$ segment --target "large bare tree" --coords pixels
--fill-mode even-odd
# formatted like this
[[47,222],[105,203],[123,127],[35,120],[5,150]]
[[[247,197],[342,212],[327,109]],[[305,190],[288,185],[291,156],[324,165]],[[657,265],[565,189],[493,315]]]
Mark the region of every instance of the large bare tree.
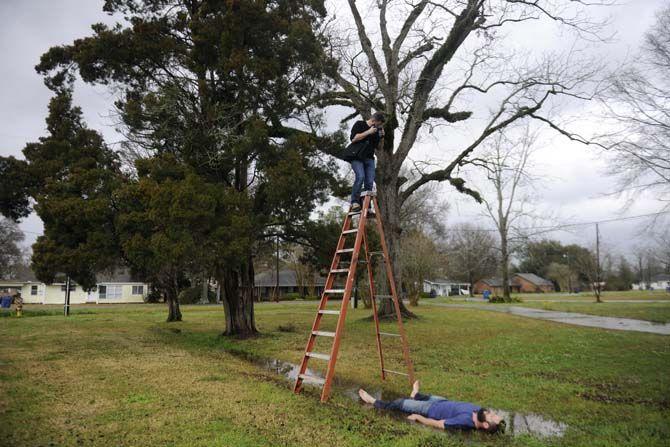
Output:
[[525,217],[529,217],[528,198],[522,188],[528,185],[532,179],[529,170],[529,161],[538,135],[525,125],[518,133],[514,132],[507,134],[500,132],[486,145],[487,149],[484,156],[488,180],[492,188],[492,195],[483,194],[482,198],[485,205],[487,214],[495,224],[500,240],[500,269],[504,298],[509,299],[510,295],[509,273],[510,255],[514,243],[523,239],[522,232],[518,225],[519,221]]
[[655,25],[646,33],[641,52],[625,69],[617,71],[610,80],[609,88],[603,91],[603,102],[606,108],[606,117],[614,130],[603,136],[602,147],[614,155],[614,163],[609,165],[610,173],[620,178],[619,193],[623,193],[630,198],[629,204],[644,190],[651,191],[661,203],[661,211],[670,211],[670,5],[658,12]]
[[[545,20],[562,25],[584,38],[597,38],[599,24],[589,19],[587,12],[590,7],[606,4],[610,1],[494,0],[380,0],[365,3],[347,0],[353,20],[353,36],[340,29],[331,34],[331,64],[328,72],[335,85],[314,99],[314,107],[343,106],[352,110],[346,121],[359,115],[367,119],[375,109],[386,113],[385,135],[377,151],[377,191],[397,282],[401,282],[400,244],[402,228],[400,217],[403,206],[423,186],[432,182],[448,182],[459,191],[481,201],[478,192],[467,186],[459,174],[459,169],[476,159],[476,151],[487,138],[518,120],[538,119],[569,136],[573,135],[541,112],[548,106],[554,106],[564,97],[586,99],[592,96],[583,86],[599,70],[595,64],[578,63],[569,55],[551,55],[532,61],[528,57],[504,51],[505,43],[500,34],[530,21]],[[422,134],[440,127],[446,138],[467,127],[470,140],[459,146],[457,137],[440,144],[444,156],[442,162],[412,160],[417,175],[411,180],[400,174]],[[392,315],[393,311],[389,303],[379,308],[381,316]],[[368,22],[373,13],[377,18],[374,32]]]

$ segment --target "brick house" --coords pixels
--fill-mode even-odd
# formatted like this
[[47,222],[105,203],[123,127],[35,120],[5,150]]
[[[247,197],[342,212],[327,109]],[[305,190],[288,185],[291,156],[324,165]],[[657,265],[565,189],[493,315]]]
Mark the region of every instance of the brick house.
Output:
[[[473,286],[473,294],[483,294],[484,291],[488,290],[495,296],[501,296],[503,293],[502,278],[488,278],[477,281]],[[519,292],[520,286],[516,284],[511,280],[509,281],[511,293]]]
[[[554,292],[555,290],[553,283],[532,273],[517,273],[511,275],[510,284],[510,291],[513,293],[539,293]],[[502,278],[486,278],[478,281],[473,285],[473,294],[483,294],[484,290],[488,290],[495,296],[503,295]]]
[[523,293],[547,293],[554,292],[555,290],[554,284],[548,280],[532,273],[517,273],[511,276],[513,277],[511,281],[519,286],[519,291]]

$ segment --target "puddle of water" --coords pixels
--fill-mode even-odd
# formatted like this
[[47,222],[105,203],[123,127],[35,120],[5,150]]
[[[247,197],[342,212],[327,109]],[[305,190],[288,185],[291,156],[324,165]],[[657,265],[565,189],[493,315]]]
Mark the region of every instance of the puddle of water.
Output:
[[[562,437],[568,428],[566,424],[548,419],[538,414],[532,413],[519,413],[502,410],[492,410],[500,415],[507,422],[506,433],[516,436],[527,435],[538,437]],[[263,359],[251,357],[247,355],[247,359],[269,371],[282,376],[291,383],[295,381],[299,371],[299,365],[276,359]],[[352,383],[347,384],[335,379],[336,385],[345,386],[344,395],[356,402],[361,402],[358,394],[359,386]],[[376,399],[382,399],[382,389],[367,390]],[[407,421],[405,415],[395,412],[386,412],[395,419]],[[323,374],[313,370],[307,369],[307,375],[323,378]],[[320,386],[306,381],[304,385]],[[391,396],[390,400],[400,396]]]
[[511,433],[516,436],[525,435],[525,434],[537,437],[562,437],[567,429],[567,425],[563,423],[544,418],[543,416],[533,413],[524,414],[494,409],[493,411],[500,415],[507,422],[507,432]]

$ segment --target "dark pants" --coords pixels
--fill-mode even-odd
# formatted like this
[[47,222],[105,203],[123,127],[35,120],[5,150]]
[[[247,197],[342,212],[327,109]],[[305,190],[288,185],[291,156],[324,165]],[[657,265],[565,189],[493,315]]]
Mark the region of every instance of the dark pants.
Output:
[[379,400],[375,400],[374,407],[380,409],[399,411],[410,414],[418,414],[423,416],[427,416],[429,408],[437,401],[446,400],[446,398],[439,396],[428,395],[417,393],[414,398],[402,398],[387,402]]
[[351,198],[351,203],[358,203],[362,205],[360,198],[361,188],[364,188],[365,191],[372,191],[375,178],[375,161],[374,157],[369,159],[361,160],[354,160],[350,162],[355,175]]

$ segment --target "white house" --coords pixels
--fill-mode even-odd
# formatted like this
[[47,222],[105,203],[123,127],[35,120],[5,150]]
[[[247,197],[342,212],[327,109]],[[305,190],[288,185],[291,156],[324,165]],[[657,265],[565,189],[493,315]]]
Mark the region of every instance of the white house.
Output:
[[[88,292],[78,285],[71,282],[70,289],[70,304],[76,304],[93,303],[97,304],[112,303],[142,303],[149,291],[149,284],[134,279],[124,270],[111,275],[98,275],[96,288]],[[63,281],[50,284],[46,284],[37,280],[29,270],[20,277],[9,280],[0,280],[0,290],[20,290],[24,303],[29,304],[63,304],[65,299],[66,285]]]
[[632,290],[667,290],[670,286],[670,274],[659,274],[652,277],[650,283],[643,282],[632,284]]
[[423,291],[430,294],[433,290],[437,296],[465,295],[469,295],[470,291],[470,283],[455,281],[448,279],[435,279],[433,280],[424,280],[423,287]]

